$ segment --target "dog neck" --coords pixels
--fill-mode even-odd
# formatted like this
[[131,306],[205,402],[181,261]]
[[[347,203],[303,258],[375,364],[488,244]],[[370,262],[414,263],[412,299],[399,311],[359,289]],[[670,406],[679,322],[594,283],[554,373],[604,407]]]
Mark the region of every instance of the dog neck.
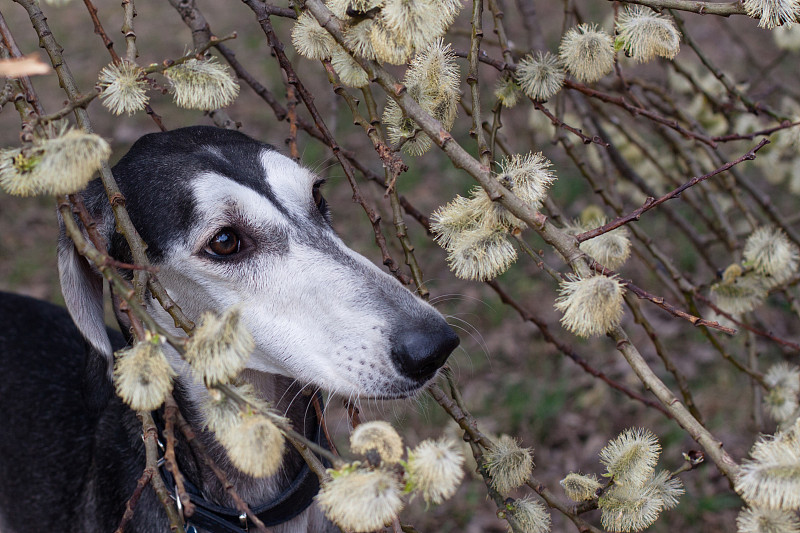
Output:
[[[260,506],[285,490],[297,479],[305,464],[299,453],[286,442],[281,468],[276,475],[264,478],[256,478],[243,473],[232,464],[225,450],[212,431],[207,429],[202,406],[208,398],[208,391],[195,377],[188,365],[175,350],[167,346],[165,352],[179,375],[175,378],[174,396],[184,417],[189,423],[211,459],[223,472],[238,494],[251,508]],[[319,424],[313,403],[313,389],[304,387],[289,377],[246,369],[238,376],[253,387],[257,397],[265,401],[275,410],[287,418],[295,430],[313,440],[318,433]],[[207,499],[219,505],[236,508],[234,499],[210,467],[182,439],[176,447],[176,454],[180,470],[203,494]],[[162,308],[151,303],[149,307],[151,314],[166,329],[170,328],[172,320]],[[116,313],[123,331],[128,331],[125,327],[125,313]],[[195,316],[199,316],[199,310],[189,310]]]
[[[200,405],[205,391],[198,392],[198,385],[193,378],[177,377],[176,397],[183,415],[190,424],[213,462],[221,469],[240,497],[252,507],[257,507],[271,500],[286,489],[297,478],[304,466],[303,458],[287,443],[284,449],[283,463],[278,474],[265,478],[255,478],[241,472],[233,465],[212,431],[205,429],[205,422]],[[291,379],[281,376],[245,370],[240,377],[254,387],[258,397],[264,400],[289,419],[291,426],[313,440],[318,430],[318,423],[312,403],[313,398]],[[195,455],[184,442],[176,450],[179,466],[186,477],[201,490],[208,499],[220,505],[235,508],[235,503],[229,491],[203,460]]]

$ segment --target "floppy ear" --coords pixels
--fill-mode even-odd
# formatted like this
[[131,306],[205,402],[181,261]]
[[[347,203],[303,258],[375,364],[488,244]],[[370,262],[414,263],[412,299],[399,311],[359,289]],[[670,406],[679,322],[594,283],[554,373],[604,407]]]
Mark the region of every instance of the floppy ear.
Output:
[[58,269],[61,286],[67,309],[78,329],[94,350],[103,356],[109,376],[113,367],[113,351],[104,320],[103,291],[104,282],[100,272],[82,256],[78,253],[72,241],[66,234],[63,220],[59,217],[60,231],[58,247]]

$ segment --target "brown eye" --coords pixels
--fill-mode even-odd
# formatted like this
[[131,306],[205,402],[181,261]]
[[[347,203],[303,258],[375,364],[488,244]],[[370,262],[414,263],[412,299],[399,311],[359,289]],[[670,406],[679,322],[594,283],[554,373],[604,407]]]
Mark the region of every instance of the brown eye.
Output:
[[224,228],[212,237],[205,249],[206,252],[214,256],[227,256],[239,252],[241,244],[238,236],[234,230],[230,228]]

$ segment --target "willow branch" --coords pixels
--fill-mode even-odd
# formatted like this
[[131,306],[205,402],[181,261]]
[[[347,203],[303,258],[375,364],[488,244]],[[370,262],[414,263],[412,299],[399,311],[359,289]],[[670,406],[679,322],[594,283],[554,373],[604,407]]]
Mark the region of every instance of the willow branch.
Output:
[[411,280],[400,271],[400,267],[392,257],[389,251],[381,229],[381,217],[369,203],[362,196],[353,171],[353,166],[347,158],[341,153],[341,149],[326,125],[314,102],[314,97],[299,78],[284,51],[284,46],[275,33],[270,20],[271,13],[264,3],[254,0],[242,0],[253,11],[265,35],[270,46],[287,78],[287,82],[295,87],[298,94],[314,119],[315,124],[334,154],[344,171],[353,192],[353,200],[361,205],[372,224],[375,241],[381,251],[383,263],[397,279],[406,286]]
[[151,470],[150,482],[161,504],[167,515],[170,525],[170,529],[175,533],[185,533],[183,521],[177,509],[161,476],[157,474],[158,450],[157,438],[158,432],[150,412],[138,412],[137,416],[142,423],[143,429],[143,437],[146,455],[146,468]]
[[[433,383],[427,389],[429,393],[451,418],[458,423],[470,440],[478,444],[485,450],[494,449],[494,443],[479,429],[477,420],[468,413],[460,408],[437,384]],[[557,510],[574,523],[581,533],[600,533],[600,531],[577,515],[568,507],[562,504],[559,498],[537,479],[531,475],[526,484],[538,493],[550,507]]]
[[576,236],[578,242],[583,242],[613,230],[638,219],[646,212],[671,199],[679,197],[681,193],[693,186],[721,173],[744,161],[756,159],[756,152],[771,141],[762,138],[761,142],[747,153],[735,160],[729,162],[702,176],[694,177],[682,185],[674,189],[670,192],[657,199],[649,197],[641,207],[626,215],[615,219],[604,225]]
[[133,517],[135,508],[145,487],[150,481],[154,473],[153,469],[146,467],[138,481],[136,486],[131,496],[126,503],[124,513],[115,533],[123,533],[127,525]]
[[[590,276],[590,269],[585,257],[578,247],[578,240],[553,226],[544,215],[535,211],[510,192],[491,176],[491,170],[473,158],[453,139],[452,135],[443,128],[441,123],[425,112],[413,98],[407,94],[406,88],[376,62],[358,58],[359,65],[366,69],[371,79],[375,80],[445,153],[456,167],[466,170],[484,189],[491,199],[498,202],[536,231],[543,240],[555,248],[578,275]],[[657,392],[656,396],[693,438],[699,441],[722,473],[732,480],[738,470],[738,466],[721,447],[721,443],[709,433],[674,396],[646,364],[637,349],[630,342],[622,343],[623,337],[619,337],[618,344],[631,365],[644,385]],[[306,0],[306,5],[317,20],[339,43],[346,47],[339,22],[321,0]],[[617,333],[625,335],[620,328]]]
[[[187,440],[195,455],[199,457],[203,462],[213,473],[221,483],[224,489],[230,496],[238,510],[246,514],[248,518],[256,527],[260,533],[268,533],[266,526],[250,508],[237,492],[225,473],[214,461],[209,454],[189,423],[185,419],[178,409],[174,410],[176,424],[178,428]],[[166,401],[168,405],[174,404],[174,400],[169,394]]]
[[700,14],[708,14],[726,17],[733,15],[747,15],[741,1],[713,2],[702,0],[620,0],[621,3],[636,4],[647,6],[657,11],[665,9],[671,9],[685,11]]
[[[14,0],[26,9],[40,41],[40,46],[46,50],[61,84],[71,104],[80,99],[82,95],[62,53],[62,48],[56,40],[36,0]],[[117,222],[117,229],[125,238],[131,251],[134,263],[144,266],[150,265],[146,252],[147,247],[133,224],[125,207],[125,199],[107,163],[102,163],[100,171],[100,176]],[[165,309],[186,332],[191,331],[194,326],[177,305],[173,302],[155,276],[149,275],[146,282],[149,289],[162,305],[169,304]],[[79,127],[91,134],[93,130],[87,111],[77,106],[74,111]],[[141,283],[142,277],[136,277],[137,282]]]

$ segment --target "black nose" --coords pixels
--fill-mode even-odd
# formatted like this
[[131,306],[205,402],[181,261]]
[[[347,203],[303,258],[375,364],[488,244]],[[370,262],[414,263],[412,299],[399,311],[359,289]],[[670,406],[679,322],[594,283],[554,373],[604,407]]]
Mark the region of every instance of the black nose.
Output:
[[396,368],[404,375],[412,379],[423,382],[431,378],[435,373],[445,362],[454,349],[459,345],[460,339],[451,328],[442,320],[429,320],[422,324],[407,325],[395,335],[392,356]]

